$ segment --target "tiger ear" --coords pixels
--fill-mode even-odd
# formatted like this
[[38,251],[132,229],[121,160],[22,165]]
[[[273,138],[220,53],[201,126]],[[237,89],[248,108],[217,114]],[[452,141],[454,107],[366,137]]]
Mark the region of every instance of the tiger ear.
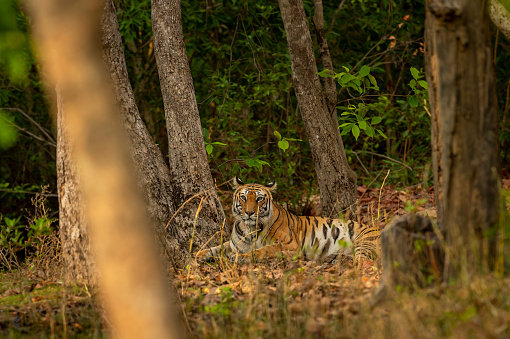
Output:
[[232,179],[234,189],[237,189],[239,185],[240,186],[245,185],[244,182],[240,181],[242,180],[240,179],[236,176]]
[[273,181],[269,183],[265,186],[271,190],[269,191],[272,191],[276,189],[277,185],[276,181]]

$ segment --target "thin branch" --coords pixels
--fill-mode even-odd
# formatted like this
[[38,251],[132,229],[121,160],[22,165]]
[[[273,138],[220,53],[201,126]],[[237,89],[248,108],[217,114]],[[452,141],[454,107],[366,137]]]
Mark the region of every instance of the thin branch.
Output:
[[331,30],[334,26],[337,18],[343,6],[346,1],[347,0],[342,0],[334,14],[334,15],[329,28],[328,30]]
[[21,131],[32,137],[49,145],[55,148],[58,146],[54,143],[48,141],[36,135],[17,125],[11,121],[2,116],[0,116],[2,118],[8,123],[15,127]]
[[384,155],[379,154],[374,152],[366,151],[358,151],[358,152],[363,153],[370,154],[372,155],[381,157],[391,161],[399,164],[407,168],[412,171],[412,168],[404,163],[395,159],[389,157]]
[[38,192],[24,191],[18,190],[0,189],[0,191],[4,192],[13,193],[31,194],[39,195],[47,197],[58,197],[58,195],[56,194],[45,194]]
[[37,126],[42,132],[51,142],[52,143],[56,145],[56,142],[50,134],[38,123],[26,113],[22,110],[18,108],[7,108],[3,107],[5,108],[0,108],[1,109],[5,110],[16,111],[20,113],[31,122]]
[[364,165],[360,158],[359,157],[357,153],[358,152],[353,151],[349,151],[354,154],[364,170],[367,175],[370,175],[369,171],[367,169]]

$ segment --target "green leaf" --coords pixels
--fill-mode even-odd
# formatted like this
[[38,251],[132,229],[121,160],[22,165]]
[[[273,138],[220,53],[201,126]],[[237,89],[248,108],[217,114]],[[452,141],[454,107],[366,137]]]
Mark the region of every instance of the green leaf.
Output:
[[341,135],[345,135],[349,133],[352,129],[354,125],[355,124],[350,123],[350,124],[343,128]]
[[279,148],[283,150],[285,152],[289,147],[289,142],[286,140],[284,139],[278,142],[278,144]]
[[377,132],[386,139],[387,139],[387,137],[381,130],[377,129]]
[[414,78],[414,79],[418,80],[419,72],[416,68],[412,67],[410,69],[411,73]]
[[206,152],[207,150],[208,155],[212,155],[211,154],[213,150],[213,146],[210,144],[209,143],[206,147]]
[[365,65],[364,65],[359,72],[359,77],[362,77],[360,78],[367,76],[370,72],[370,67]]
[[228,146],[227,145],[227,144],[219,142],[212,142],[211,145]]
[[373,125],[378,124],[382,121],[382,117],[373,117],[371,123]]
[[414,89],[416,86],[416,80],[412,79],[409,83],[409,86]]
[[363,120],[358,123],[360,129],[366,130],[367,126],[368,126],[366,122]]
[[325,69],[317,74],[320,76],[323,77],[333,77],[335,76],[332,71],[328,69]]
[[249,158],[247,159],[245,159],[246,166],[247,164],[250,167],[252,167],[256,166],[256,162],[253,159]]
[[345,67],[347,66],[342,66],[346,71],[347,73],[350,72],[349,68]]
[[352,123],[345,123],[341,124],[338,128],[342,128],[348,125],[352,125]]
[[367,130],[365,130],[368,136],[373,137],[374,137],[375,133],[374,129],[370,126],[368,124],[366,129]]
[[209,139],[209,132],[206,128],[202,128],[203,135],[205,139]]
[[419,101],[418,100],[415,96],[410,96],[412,97],[409,97],[408,101],[410,106],[414,108],[418,106],[419,105]]
[[352,129],[352,133],[354,136],[356,140],[357,140],[360,134],[360,130],[357,125],[353,125]]
[[346,84],[350,81],[356,78],[352,75],[350,74],[345,74],[344,76],[340,78],[340,83],[345,85]]
[[291,138],[285,138],[285,140],[290,141],[295,141],[295,142],[299,141],[299,142],[303,140],[299,139]]
[[419,82],[420,86],[424,88],[424,89],[428,89],[428,85],[426,81],[424,80],[420,80]]
[[369,73],[368,77],[371,83],[375,86],[377,86],[377,82],[375,78],[375,77],[370,74]]
[[5,112],[0,110],[0,149],[6,149],[14,145],[17,141],[18,131],[13,125],[14,118]]
[[278,139],[279,140],[281,140],[282,139],[281,134],[277,131],[275,129],[274,134]]

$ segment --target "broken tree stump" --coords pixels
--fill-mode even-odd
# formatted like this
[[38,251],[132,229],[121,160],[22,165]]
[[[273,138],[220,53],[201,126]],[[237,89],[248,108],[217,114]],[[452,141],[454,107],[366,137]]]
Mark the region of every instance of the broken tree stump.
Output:
[[376,302],[391,292],[397,290],[428,286],[434,282],[441,282],[444,264],[444,251],[441,243],[442,237],[439,229],[434,230],[434,226],[429,218],[411,213],[395,218],[384,229],[381,233],[381,247],[383,267],[383,273],[379,289],[376,293]]

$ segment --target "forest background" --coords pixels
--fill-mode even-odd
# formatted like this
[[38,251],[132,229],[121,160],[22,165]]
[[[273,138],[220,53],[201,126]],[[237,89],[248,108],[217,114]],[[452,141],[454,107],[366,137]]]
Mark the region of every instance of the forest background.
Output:
[[[298,214],[316,213],[318,191],[310,148],[294,93],[288,48],[278,5],[268,1],[190,1],[182,3],[182,20],[185,43],[193,79],[210,169],[217,183],[222,183],[236,175],[247,181],[268,182],[276,179],[279,186],[277,199]],[[367,76],[368,66],[372,77],[364,90],[359,91],[346,80],[338,88],[338,120],[350,165],[357,173],[360,194],[367,186],[378,187],[385,184],[400,189],[412,187],[427,188],[433,186],[430,147],[430,117],[423,69],[425,1],[390,1],[343,0],[323,3],[326,33],[335,71]],[[42,235],[53,233],[58,229],[58,206],[56,179],[56,135],[54,99],[44,95],[53,91],[40,77],[41,70],[31,50],[32,40],[29,34],[30,21],[23,6],[15,2],[1,2],[0,9],[1,90],[0,95],[0,233],[2,244],[27,249],[16,253],[31,254],[30,242]],[[151,22],[151,5],[149,1],[115,1],[130,80],[141,115],[150,133],[168,161],[168,148],[163,103],[155,59]],[[500,149],[504,179],[508,177],[509,108],[510,72],[508,64],[508,42],[495,26],[492,37],[500,114]],[[312,37],[316,39],[312,17],[314,13],[313,2],[304,1]],[[235,302],[226,289],[221,301]],[[231,195],[223,186],[220,192],[222,199]],[[213,312],[223,315],[223,309],[219,308]],[[190,281],[200,287],[200,279]],[[316,57],[320,52],[314,40]],[[193,294],[190,300],[201,300]],[[37,211],[43,205],[43,214]]]
[[[223,182],[236,175],[249,181],[266,182],[277,180],[279,185],[279,200],[288,202],[290,208],[299,213],[306,212],[308,198],[317,193],[312,158],[293,89],[290,61],[281,16],[277,5],[268,1],[190,1],[182,3],[183,29],[211,171],[217,182]],[[365,65],[369,66],[380,90],[368,90],[361,96],[352,88],[341,88],[338,97],[339,126],[348,122],[348,116],[341,114],[363,105],[361,111],[384,134],[368,131],[365,124],[348,127],[343,138],[350,166],[357,172],[359,185],[370,183],[381,170],[391,170],[388,182],[403,187],[419,184],[432,185],[430,145],[430,120],[427,112],[426,93],[418,84],[416,94],[408,84],[413,78],[411,67],[423,72],[424,1],[370,1],[324,2],[324,19],[327,37],[335,71],[342,72],[346,66],[354,75]],[[23,217],[24,210],[31,207],[30,192],[39,192],[44,185],[53,217],[57,217],[55,150],[56,128],[49,109],[51,102],[44,94],[44,84],[39,77],[39,68],[29,47],[28,20],[21,7],[14,5],[19,36],[16,42],[27,47],[10,54],[3,61],[0,97],[1,124],[10,127],[10,133],[3,132],[0,168],[0,202],[2,216],[12,218]],[[118,17],[130,79],[142,118],[164,155],[168,154],[164,110],[153,50],[150,1],[116,1]],[[508,68],[508,41],[494,28],[493,36],[501,126],[500,135],[503,168],[508,167],[510,135],[509,131]],[[313,2],[304,1],[313,40]],[[283,143],[284,148],[279,148],[275,130],[284,138],[304,140]],[[13,28],[4,26],[4,36]],[[11,47],[6,41],[2,47],[8,51]],[[376,188],[385,176],[379,176]],[[14,72],[14,77],[7,77],[9,71]]]

